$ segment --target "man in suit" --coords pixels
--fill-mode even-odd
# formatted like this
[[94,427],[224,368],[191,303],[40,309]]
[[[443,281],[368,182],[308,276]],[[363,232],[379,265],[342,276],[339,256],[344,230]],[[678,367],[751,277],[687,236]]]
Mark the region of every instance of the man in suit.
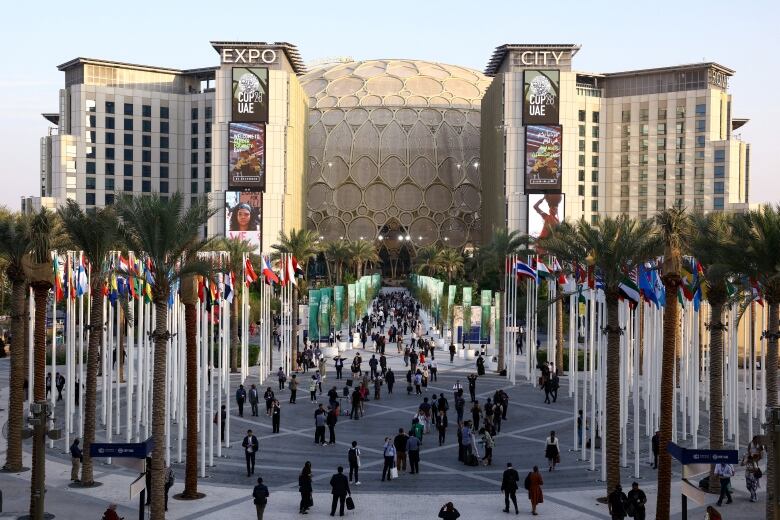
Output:
[[248,394],[248,398],[251,406],[251,412],[252,416],[258,416],[258,409],[259,395],[257,390],[256,385],[252,384],[250,390]]
[[247,470],[247,476],[254,474],[256,455],[256,453],[259,449],[259,441],[250,428],[247,433],[242,442],[242,446],[245,451]]
[[505,507],[502,512],[509,513],[509,505],[510,497],[514,506],[516,514],[520,514],[517,505],[516,492],[518,488],[519,476],[518,472],[512,467],[512,462],[507,462],[507,468],[503,473],[501,487],[501,489],[504,493],[505,501]]
[[263,479],[258,477],[257,484],[253,490],[253,501],[256,508],[257,520],[263,520],[264,511],[267,504],[267,500],[270,494],[268,488],[263,483]]
[[337,473],[333,475],[330,481],[330,484],[332,488],[332,502],[330,516],[335,516],[337,501],[339,504],[339,512],[340,516],[344,516],[344,508],[347,495],[351,495],[348,479],[343,473],[343,466],[338,466]]
[[247,395],[246,391],[242,383],[237,390],[235,396],[238,407],[240,417],[243,417],[243,408]]

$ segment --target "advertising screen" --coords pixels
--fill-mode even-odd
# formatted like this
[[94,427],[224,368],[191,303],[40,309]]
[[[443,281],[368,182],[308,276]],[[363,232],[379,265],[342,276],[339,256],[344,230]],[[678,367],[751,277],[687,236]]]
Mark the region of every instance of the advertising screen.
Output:
[[268,68],[253,68],[233,67],[232,72],[232,121],[245,122],[268,122]]
[[523,120],[525,125],[541,124],[550,125],[559,125],[559,80],[560,74],[558,70],[525,70],[524,75],[524,91]]
[[262,245],[262,192],[249,192],[227,191],[225,195],[225,205],[226,237],[231,238],[237,238],[250,241],[259,253]]
[[256,123],[231,123],[229,124],[228,163],[228,188],[232,190],[261,191],[265,190],[265,125]]
[[550,235],[551,231],[561,222],[565,220],[565,195],[561,193],[548,193],[546,194],[533,194],[529,195],[528,215],[528,235],[534,238],[544,238]]
[[562,186],[562,128],[558,126],[550,126],[528,125],[526,129],[525,166],[525,192],[530,193],[537,191],[560,191]]

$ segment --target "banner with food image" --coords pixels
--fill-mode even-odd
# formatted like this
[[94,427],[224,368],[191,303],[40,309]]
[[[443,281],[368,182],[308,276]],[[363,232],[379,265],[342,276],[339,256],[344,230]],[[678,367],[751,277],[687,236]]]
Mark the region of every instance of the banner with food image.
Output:
[[550,191],[560,191],[562,186],[562,126],[531,125],[526,127],[525,166],[525,189],[527,193]]

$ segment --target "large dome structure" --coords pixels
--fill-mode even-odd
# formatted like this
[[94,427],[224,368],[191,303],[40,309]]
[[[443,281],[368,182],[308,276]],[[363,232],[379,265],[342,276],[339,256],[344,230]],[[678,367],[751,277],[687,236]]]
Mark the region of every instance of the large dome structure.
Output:
[[309,174],[306,200],[308,225],[326,239],[374,240],[380,243],[380,255],[392,264],[392,272],[405,271],[416,248],[437,243],[458,247],[479,240],[481,199],[479,163],[481,99],[491,80],[480,72],[457,66],[414,60],[370,60],[320,65],[301,77],[302,86],[309,97]]

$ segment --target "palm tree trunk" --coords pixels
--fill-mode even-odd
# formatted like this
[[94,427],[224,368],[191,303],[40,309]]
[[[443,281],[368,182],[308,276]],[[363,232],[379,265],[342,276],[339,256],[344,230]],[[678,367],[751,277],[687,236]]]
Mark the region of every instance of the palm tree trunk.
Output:
[[165,483],[165,454],[166,402],[165,398],[166,392],[167,346],[168,337],[167,322],[168,307],[167,302],[167,295],[163,298],[156,294],[155,302],[156,318],[155,329],[153,334],[154,344],[152,403],[152,437],[154,443],[151,466],[151,520],[164,520],[165,514],[164,487]]
[[[777,378],[778,354],[778,339],[777,335],[780,324],[780,303],[774,302],[768,302],[768,329],[766,363],[766,381],[767,385],[766,402],[767,408],[778,407]],[[776,503],[777,498],[774,493],[777,467],[773,442],[767,442],[767,480],[766,487],[768,496],[766,502],[766,518],[775,518]]]
[[186,398],[187,430],[186,447],[185,486],[182,496],[188,499],[195,499],[203,496],[197,490],[198,478],[197,474],[198,464],[198,396],[197,339],[196,335],[197,323],[197,312],[195,303],[185,303],[184,308],[185,316],[187,360],[186,365]]
[[231,366],[231,373],[238,373],[237,362],[238,352],[240,348],[240,342],[238,334],[238,329],[239,325],[238,323],[239,299],[237,295],[234,295],[231,305],[230,326],[231,339],[230,344]]
[[[556,293],[557,297],[556,308],[556,322],[555,326],[556,334],[556,358],[555,362],[557,374],[562,375],[565,369],[564,364],[564,358],[563,354],[564,350],[563,327],[564,320],[563,311],[563,300],[561,296],[563,288],[560,284],[557,284],[557,289]],[[576,357],[575,360],[570,360],[570,362],[577,362]]]
[[[709,370],[710,402],[709,425],[709,449],[722,449],[723,444],[723,325],[721,321],[724,305],[723,300],[710,298],[710,307],[711,311],[710,322],[710,357]],[[717,476],[714,475],[714,465],[710,472],[709,485],[710,493],[720,488]]]
[[618,309],[618,295],[609,293],[606,298],[608,330],[607,335],[606,379],[606,455],[607,477],[607,494],[611,493],[620,482],[620,347],[620,338],[621,332],[619,328]]
[[84,426],[82,480],[82,486],[90,486],[94,485],[93,464],[90,455],[90,446],[95,441],[96,421],[96,396],[97,378],[100,362],[100,344],[102,339],[103,315],[103,308],[104,302],[101,284],[98,280],[90,289],[91,298],[90,307],[90,328],[87,358],[87,377],[83,403],[84,409]]
[[22,470],[22,431],[24,424],[24,415],[23,404],[25,399],[24,395],[25,365],[25,344],[24,325],[26,285],[23,277],[19,279],[14,278],[12,282],[11,338],[10,351],[10,381],[8,423],[8,439],[4,470],[18,472]]
[[[34,290],[35,304],[34,344],[34,401],[46,401],[45,375],[46,369],[46,313],[50,284],[46,282],[36,282],[32,284]],[[39,489],[43,489],[45,481],[45,444],[41,442],[33,442],[30,512],[32,519],[42,517],[44,511],[38,511],[37,507],[39,504],[34,495]],[[42,425],[35,428],[37,435],[43,435],[46,427]],[[56,316],[52,317],[56,324]],[[44,501],[40,501],[41,506]]]
[[673,404],[675,390],[673,381],[676,361],[676,341],[679,329],[679,305],[677,297],[679,282],[679,276],[672,274],[663,276],[666,301],[663,320],[663,348],[662,352],[660,410],[658,479],[656,517],[660,520],[668,520],[670,513],[671,457],[666,448],[672,437]]

